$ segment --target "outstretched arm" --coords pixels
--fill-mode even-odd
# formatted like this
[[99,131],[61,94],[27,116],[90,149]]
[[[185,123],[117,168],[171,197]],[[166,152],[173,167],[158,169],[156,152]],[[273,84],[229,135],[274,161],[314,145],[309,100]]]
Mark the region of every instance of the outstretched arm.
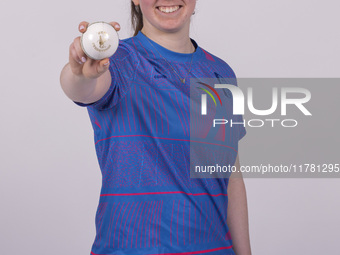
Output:
[[[65,93],[71,100],[82,103],[91,103],[95,102],[104,96],[107,91],[108,91],[111,84],[111,75],[109,69],[109,59],[107,58],[100,60],[94,60],[87,57],[86,56],[82,49],[80,41],[80,35],[74,39],[69,48],[69,61],[62,70],[60,76],[60,83],[62,88]],[[81,33],[85,32],[89,23],[84,21],[80,23],[78,28]],[[119,30],[118,23],[114,22],[109,23],[118,31]]]

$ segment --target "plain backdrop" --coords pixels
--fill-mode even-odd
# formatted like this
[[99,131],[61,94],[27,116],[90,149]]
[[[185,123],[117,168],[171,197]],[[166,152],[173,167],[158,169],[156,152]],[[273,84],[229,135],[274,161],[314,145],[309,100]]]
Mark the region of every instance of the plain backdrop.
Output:
[[[93,142],[93,132],[86,109],[77,106],[66,97],[60,87],[59,81],[60,71],[68,61],[68,47],[75,37],[80,35],[77,24],[82,21],[118,21],[122,28],[118,35],[123,39],[132,35],[129,19],[130,0],[78,1],[48,1],[44,0],[18,1],[2,0],[0,4],[1,36],[1,72],[0,109],[1,113],[0,152],[0,189],[1,199],[0,222],[0,254],[13,255],[54,255],[65,254],[80,255],[89,254],[95,235],[95,214],[99,200],[101,177]],[[256,0],[198,0],[196,13],[193,17],[191,35],[201,47],[225,60],[234,70],[238,77],[339,77],[340,41],[338,9],[340,5],[338,0]],[[249,222],[252,251],[254,255],[319,254],[339,254],[338,233],[339,226],[340,190],[340,179],[295,179],[275,178],[267,179],[245,179],[248,198]],[[252,152],[246,145],[251,136],[251,130],[240,143],[240,164],[247,162],[247,158]]]

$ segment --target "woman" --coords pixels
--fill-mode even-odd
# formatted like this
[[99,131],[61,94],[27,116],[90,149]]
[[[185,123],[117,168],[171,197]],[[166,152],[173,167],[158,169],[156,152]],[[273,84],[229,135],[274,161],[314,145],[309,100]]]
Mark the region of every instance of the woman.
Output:
[[[90,254],[134,254],[228,254],[251,255],[248,228],[247,208],[245,188],[242,178],[224,179],[194,179],[189,177],[189,94],[190,78],[219,77],[235,78],[234,73],[225,62],[199,47],[195,41],[189,37],[190,19],[195,10],[196,0],[133,0],[131,4],[132,19],[136,30],[134,36],[120,41],[118,49],[112,57],[98,61],[87,58],[81,48],[78,36],[70,46],[69,62],[63,69],[61,75],[61,85],[67,96],[77,104],[87,107],[94,131],[96,150],[103,178],[100,200],[96,216],[96,236]],[[240,127],[235,134],[229,155],[230,161],[239,167],[237,143],[245,134],[245,129]],[[83,33],[88,26],[88,22],[80,22],[79,31]],[[118,31],[120,28],[118,23],[112,21],[111,25]]]

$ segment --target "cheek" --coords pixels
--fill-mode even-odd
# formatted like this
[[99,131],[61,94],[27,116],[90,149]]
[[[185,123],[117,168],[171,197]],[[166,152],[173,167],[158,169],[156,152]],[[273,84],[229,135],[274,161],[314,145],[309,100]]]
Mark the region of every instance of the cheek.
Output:
[[148,16],[154,12],[154,7],[153,9],[154,3],[156,1],[152,0],[140,0],[140,5],[142,12],[144,16]]
[[189,8],[194,10],[196,6],[196,2],[198,1],[194,0],[186,0],[186,3]]
[[139,0],[140,4],[140,6],[144,8],[144,9],[148,8],[152,8],[155,4],[155,0]]

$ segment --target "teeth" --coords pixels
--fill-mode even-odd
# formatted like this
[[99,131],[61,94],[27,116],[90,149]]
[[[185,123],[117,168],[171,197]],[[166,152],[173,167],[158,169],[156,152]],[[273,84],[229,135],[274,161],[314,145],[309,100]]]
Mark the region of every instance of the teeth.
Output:
[[174,7],[159,7],[159,10],[165,13],[171,13],[176,11],[181,7],[177,6],[172,6]]

